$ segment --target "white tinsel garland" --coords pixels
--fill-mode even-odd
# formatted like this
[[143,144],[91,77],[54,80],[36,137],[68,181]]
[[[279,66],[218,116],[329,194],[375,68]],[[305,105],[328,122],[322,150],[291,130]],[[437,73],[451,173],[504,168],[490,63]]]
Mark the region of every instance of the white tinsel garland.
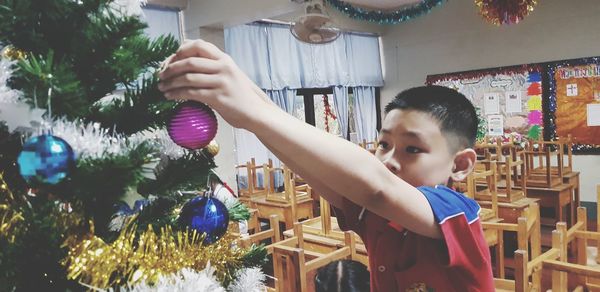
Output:
[[[96,159],[109,155],[114,155],[125,154],[136,148],[142,141],[138,140],[131,141],[122,135],[109,133],[109,130],[101,128],[99,123],[85,123],[78,121],[69,121],[63,118],[59,118],[51,122],[52,134],[63,139],[68,142],[79,159],[91,158]],[[40,127],[38,135],[42,133],[45,129]]]
[[144,292],[148,291],[163,292],[227,292],[214,277],[214,269],[209,266],[203,270],[198,272],[188,268],[183,269],[177,273],[166,276],[161,276],[157,282],[153,285],[146,283],[138,284],[123,290],[131,292]]
[[234,292],[262,292],[266,291],[266,287],[264,283],[266,276],[259,268],[246,268],[239,270],[236,274],[236,278],[230,286],[226,289],[218,282],[214,276],[214,270],[209,266],[203,270],[198,272],[188,268],[184,268],[178,273],[160,277],[157,283],[153,285],[146,283],[137,284],[126,289],[123,291],[134,292],[150,291],[157,292],[223,292],[227,291]]
[[184,156],[189,151],[184,148],[174,143],[171,138],[170,138],[166,129],[161,129],[153,131],[145,131],[132,135],[131,140],[145,140],[152,139],[157,143],[161,150],[161,154],[168,156],[170,159],[175,160],[180,158]]
[[266,277],[259,267],[255,267],[253,268],[246,268],[239,270],[236,274],[234,282],[227,289],[232,292],[261,292],[266,291],[265,281]]
[[17,62],[14,60],[10,60],[0,56],[0,103],[15,103],[19,102],[22,93],[7,86],[7,82],[12,76],[13,71],[12,66]]

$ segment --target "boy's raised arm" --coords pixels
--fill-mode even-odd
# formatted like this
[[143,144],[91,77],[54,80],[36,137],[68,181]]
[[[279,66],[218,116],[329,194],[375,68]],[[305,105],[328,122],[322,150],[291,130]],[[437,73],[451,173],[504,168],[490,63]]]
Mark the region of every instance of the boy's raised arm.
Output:
[[419,190],[397,177],[372,155],[350,142],[333,136],[294,118],[270,102],[265,93],[257,89],[253,82],[237,67],[230,57],[211,44],[203,41],[195,41],[184,43],[174,57],[170,58],[165,68],[160,74],[161,82],[159,86],[167,98],[174,99],[182,98],[206,103],[221,114],[224,119],[234,126],[247,129],[252,132],[271,149],[286,164],[320,192],[335,205],[341,203],[338,196],[342,195],[357,204],[416,233],[430,237],[441,238],[440,226],[435,222],[433,212],[426,198]]

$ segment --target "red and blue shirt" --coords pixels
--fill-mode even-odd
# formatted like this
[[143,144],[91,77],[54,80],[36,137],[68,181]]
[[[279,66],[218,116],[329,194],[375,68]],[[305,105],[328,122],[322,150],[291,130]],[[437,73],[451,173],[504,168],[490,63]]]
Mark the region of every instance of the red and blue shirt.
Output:
[[478,215],[480,210],[479,205],[473,200],[444,186],[418,188],[425,196],[431,205],[436,222],[440,224],[444,239],[434,239],[416,234],[345,199],[342,208],[335,208],[340,227],[344,230],[353,230],[360,235],[367,249],[371,274],[371,292],[410,291],[494,291],[492,271],[489,249],[485,241]]

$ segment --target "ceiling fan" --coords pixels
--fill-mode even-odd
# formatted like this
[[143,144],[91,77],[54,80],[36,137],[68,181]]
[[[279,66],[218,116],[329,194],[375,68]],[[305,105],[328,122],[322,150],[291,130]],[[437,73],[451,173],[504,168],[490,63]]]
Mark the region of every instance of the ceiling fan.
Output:
[[331,42],[338,38],[341,33],[339,29],[333,26],[329,15],[325,12],[322,0],[310,0],[305,3],[304,15],[300,16],[290,27],[290,31],[295,38],[303,42],[313,44],[323,44]]

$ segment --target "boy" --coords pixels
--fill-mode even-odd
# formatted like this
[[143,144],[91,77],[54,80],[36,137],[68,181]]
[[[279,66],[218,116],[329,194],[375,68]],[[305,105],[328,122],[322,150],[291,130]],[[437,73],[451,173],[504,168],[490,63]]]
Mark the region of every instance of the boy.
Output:
[[277,107],[234,63],[231,58],[209,43],[200,40],[184,43],[176,53],[165,61],[165,68],[161,71],[159,88],[168,99],[186,99],[204,102],[221,114],[223,118],[233,126],[247,129],[252,132],[277,156],[337,209],[341,228],[356,230],[365,243],[369,255],[372,291],[449,291],[494,291],[489,252],[478,219],[479,206],[473,201],[449,189],[445,185],[455,180],[462,180],[472,171],[476,156],[471,148],[476,134],[477,120],[473,107],[464,96],[452,90],[435,86],[415,88],[402,93],[387,107],[380,138],[380,144],[375,156],[348,141],[332,136],[296,119]]

